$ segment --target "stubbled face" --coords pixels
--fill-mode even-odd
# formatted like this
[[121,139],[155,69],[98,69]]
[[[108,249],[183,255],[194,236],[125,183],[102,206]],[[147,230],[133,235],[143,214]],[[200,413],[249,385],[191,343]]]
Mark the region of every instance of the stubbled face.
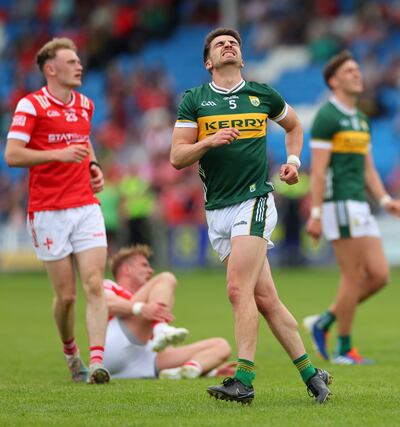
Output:
[[220,68],[226,65],[237,65],[239,68],[243,66],[243,62],[241,50],[238,42],[233,36],[227,35],[221,35],[212,40],[210,45],[209,56],[205,64],[207,70],[216,69]]
[[358,95],[362,93],[363,89],[363,78],[358,64],[353,59],[349,59],[340,66],[337,70],[335,74],[331,79],[331,83],[333,90],[337,89],[351,95]]
[[154,271],[146,257],[142,255],[133,256],[126,262],[127,272],[131,278],[132,278],[136,285],[140,287],[144,285],[147,281],[151,279]]
[[57,82],[60,86],[72,89],[81,85],[82,74],[83,70],[80,60],[76,53],[72,50],[68,49],[61,49],[57,51],[55,58],[49,60],[45,66],[47,67],[47,74],[55,78]]

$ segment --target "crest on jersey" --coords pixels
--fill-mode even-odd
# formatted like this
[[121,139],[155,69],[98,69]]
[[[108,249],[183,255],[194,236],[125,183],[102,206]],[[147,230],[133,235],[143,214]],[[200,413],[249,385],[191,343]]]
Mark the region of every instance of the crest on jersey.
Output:
[[252,105],[256,107],[258,107],[260,104],[260,99],[258,97],[254,96],[249,96],[249,99]]

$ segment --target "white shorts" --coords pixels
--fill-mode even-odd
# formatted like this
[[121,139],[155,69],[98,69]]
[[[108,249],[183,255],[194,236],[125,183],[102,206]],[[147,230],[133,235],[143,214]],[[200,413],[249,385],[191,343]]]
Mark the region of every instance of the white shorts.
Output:
[[113,378],[154,378],[157,376],[156,361],[157,354],[150,349],[150,343],[144,344],[140,344],[138,340],[129,332],[120,319],[115,317],[109,321],[106,337],[104,358],[103,361],[105,366],[109,371]]
[[28,214],[27,221],[28,232],[32,238],[33,244],[37,257],[44,261],[53,261],[62,259],[71,254],[81,252],[85,250],[97,247],[107,247],[107,242],[103,215],[99,205],[95,204],[80,207],[61,210],[47,211],[41,211]]
[[347,200],[348,201],[326,202],[323,204],[322,227],[325,238],[330,241],[342,238],[373,237],[380,237],[380,232],[378,228],[377,223],[374,217],[371,213],[369,204],[366,202]]
[[221,262],[231,253],[231,238],[238,236],[246,236],[250,235],[262,237],[268,242],[268,249],[274,248],[274,243],[269,239],[277,223],[277,213],[272,193],[269,193],[265,196],[247,200],[242,203],[215,210],[207,210],[206,215],[208,226],[208,233],[211,244],[213,248],[218,254]]

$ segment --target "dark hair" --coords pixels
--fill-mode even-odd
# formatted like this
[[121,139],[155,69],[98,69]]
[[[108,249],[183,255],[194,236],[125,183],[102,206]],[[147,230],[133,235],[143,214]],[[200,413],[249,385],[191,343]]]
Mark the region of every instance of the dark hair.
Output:
[[226,28],[220,27],[215,29],[208,33],[205,39],[203,53],[203,60],[204,64],[207,61],[210,49],[210,45],[213,40],[217,37],[223,35],[229,35],[235,38],[241,48],[241,38],[239,33],[237,30],[230,28]]
[[43,68],[47,60],[55,58],[58,50],[64,49],[68,49],[73,50],[76,54],[77,50],[76,46],[71,39],[63,37],[64,38],[54,38],[50,41],[45,44],[38,52],[36,56],[36,62],[40,70],[43,71]]
[[340,68],[342,64],[349,60],[354,60],[354,58],[351,52],[347,50],[344,50],[331,58],[327,64],[325,66],[323,71],[323,75],[325,82],[328,87],[330,87],[329,82],[330,79],[335,75],[336,71]]

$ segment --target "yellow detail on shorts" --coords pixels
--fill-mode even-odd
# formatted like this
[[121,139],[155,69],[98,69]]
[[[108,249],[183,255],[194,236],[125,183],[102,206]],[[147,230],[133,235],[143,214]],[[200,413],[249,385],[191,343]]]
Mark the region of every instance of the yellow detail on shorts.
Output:
[[217,132],[221,129],[226,128],[233,127],[239,130],[240,132],[238,139],[243,139],[264,137],[266,135],[267,119],[268,115],[264,113],[245,113],[243,114],[217,115],[201,117],[198,118],[198,122],[199,134],[198,139],[199,141]]
[[370,135],[368,132],[358,131],[342,131],[335,134],[332,141],[333,145],[332,150],[333,153],[354,153],[366,155],[368,153],[368,149],[370,142]]

